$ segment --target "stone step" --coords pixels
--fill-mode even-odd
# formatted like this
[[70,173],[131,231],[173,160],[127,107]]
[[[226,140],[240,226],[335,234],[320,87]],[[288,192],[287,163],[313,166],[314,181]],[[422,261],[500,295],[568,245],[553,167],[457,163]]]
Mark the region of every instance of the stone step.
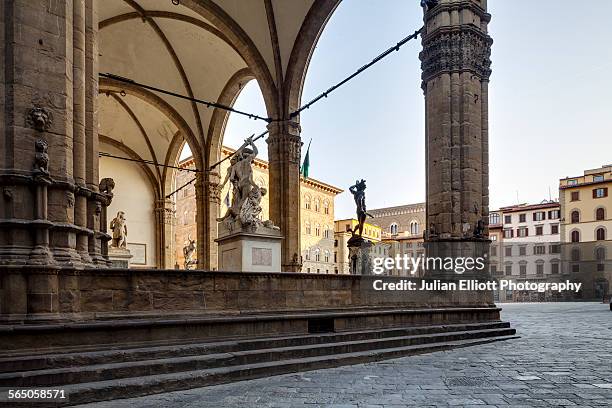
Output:
[[151,375],[209,369],[220,367],[246,365],[297,358],[307,358],[382,350],[435,343],[446,343],[470,339],[477,339],[513,335],[516,330],[509,328],[486,329],[461,331],[451,331],[393,337],[373,338],[362,340],[338,341],[319,344],[304,344],[282,347],[274,341],[268,343],[268,348],[226,352],[221,354],[216,350],[206,350],[209,354],[165,358],[137,361],[125,361],[113,363],[89,365],[78,365],[67,367],[0,374],[0,385],[21,387],[62,385],[76,383],[103,381],[113,379],[150,376]]
[[375,361],[411,355],[427,353],[461,347],[465,347],[518,338],[514,335],[501,336],[413,345],[394,348],[363,351],[358,352],[274,361],[207,369],[164,374],[158,374],[147,376],[68,385],[64,387],[69,399],[64,405],[69,405],[106,400],[135,397],[159,393],[182,390],[237,381],[310,370]]
[[0,373],[40,370],[57,368],[104,364],[110,363],[147,360],[176,357],[223,353],[268,348],[272,341],[276,347],[283,347],[363,340],[424,334],[444,333],[454,331],[461,331],[510,328],[509,322],[488,322],[478,323],[381,329],[319,334],[234,340],[230,341],[162,344],[151,343],[141,344],[136,347],[132,344],[127,344],[120,348],[116,345],[109,349],[102,349],[93,351],[74,349],[59,353],[39,353],[35,355],[30,354],[23,356],[0,358]]

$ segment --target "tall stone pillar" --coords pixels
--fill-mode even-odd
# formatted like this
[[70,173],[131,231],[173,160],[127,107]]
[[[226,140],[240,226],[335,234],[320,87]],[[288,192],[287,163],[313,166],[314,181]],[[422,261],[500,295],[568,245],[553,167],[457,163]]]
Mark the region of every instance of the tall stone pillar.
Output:
[[[424,14],[425,27],[422,37],[423,50],[420,55],[422,63],[422,86],[425,94],[426,114],[426,175],[427,205],[426,209],[428,252],[430,256],[458,256],[461,252],[460,248],[467,248],[469,252],[476,248],[484,249],[488,234],[489,189],[488,179],[488,84],[491,71],[490,59],[492,40],[486,30],[491,17],[486,10],[486,0],[440,0],[425,7]],[[465,242],[484,243],[473,246],[464,245]]]
[[221,200],[220,195],[220,175],[215,171],[210,171],[207,176],[207,180],[204,185],[205,189],[205,197],[207,200],[208,206],[206,216],[208,236],[208,252],[206,258],[206,262],[207,268],[214,270],[218,269],[218,245],[215,240],[218,236],[218,224],[217,219],[220,215],[219,212]]
[[[90,241],[99,231],[97,205],[101,200],[97,193],[97,124],[95,120],[95,99],[97,95],[97,24],[95,0],[66,0],[50,2],[46,0],[16,0],[0,2],[3,65],[0,76],[0,99],[3,103],[0,115],[0,186],[2,193],[0,201],[0,262],[5,265],[60,266],[86,267],[93,264],[96,257],[101,260],[100,245],[91,245]],[[53,302],[39,296],[46,312],[54,310]],[[45,285],[32,282],[40,296]]]
[[270,217],[274,224],[280,227],[283,236],[281,251],[281,270],[285,272],[301,272],[301,267],[300,252],[301,254],[300,237],[301,228],[300,221],[300,160],[301,148],[300,127],[298,122],[288,121],[273,122],[268,125],[269,132],[268,145],[269,173],[269,183],[270,189],[269,193]]

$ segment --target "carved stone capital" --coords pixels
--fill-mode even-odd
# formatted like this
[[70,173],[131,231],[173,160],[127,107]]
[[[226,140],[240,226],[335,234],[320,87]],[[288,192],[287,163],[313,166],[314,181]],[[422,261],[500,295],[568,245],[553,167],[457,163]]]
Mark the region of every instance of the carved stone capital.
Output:
[[294,131],[290,132],[282,132],[280,128],[276,131],[270,130],[270,135],[267,141],[269,149],[269,161],[271,162],[286,161],[292,164],[297,164],[299,167],[301,156],[301,148],[303,144],[299,135],[299,124],[292,122],[289,124],[284,124]]
[[493,40],[477,27],[470,25],[457,26],[440,28],[425,36],[423,40],[423,49],[419,56],[421,61],[423,86],[430,80],[443,73],[464,72],[471,72],[484,80],[488,80],[491,74],[491,47]]

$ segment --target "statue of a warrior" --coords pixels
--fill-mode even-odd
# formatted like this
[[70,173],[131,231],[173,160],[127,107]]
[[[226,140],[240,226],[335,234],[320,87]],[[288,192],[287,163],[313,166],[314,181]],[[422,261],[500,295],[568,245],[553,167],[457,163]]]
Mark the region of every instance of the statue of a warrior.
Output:
[[247,199],[252,188],[259,188],[253,181],[253,170],[252,165],[256,156],[258,151],[251,137],[245,140],[245,142],[234,154],[230,162],[231,163],[226,176],[223,182],[220,186],[221,190],[229,180],[232,185],[232,201],[226,213],[223,217],[217,219],[220,223],[230,217],[232,221],[240,216],[241,209],[243,204]]
[[119,211],[116,217],[112,220],[110,224],[110,228],[112,231],[112,241],[111,246],[117,248],[126,248],[127,244],[127,227],[126,223],[125,212]]
[[196,240],[192,240],[190,235],[188,235],[187,243],[183,248],[184,260],[185,258],[184,267],[185,269],[189,269],[189,267],[197,262],[197,261],[193,259],[193,255],[196,250]]
[[366,183],[364,179],[356,181],[355,185],[349,187],[349,191],[353,194],[356,206],[356,209],[358,225],[352,230],[353,236],[357,231],[359,236],[362,236],[365,221],[368,216],[373,218],[371,214],[368,213],[366,209],[365,196]]

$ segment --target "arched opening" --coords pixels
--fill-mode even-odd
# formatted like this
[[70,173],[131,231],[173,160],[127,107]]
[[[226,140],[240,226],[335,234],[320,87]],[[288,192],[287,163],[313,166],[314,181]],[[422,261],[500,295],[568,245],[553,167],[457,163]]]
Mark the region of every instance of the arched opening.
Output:
[[571,232],[571,242],[576,243],[580,242],[580,232],[577,230],[575,230]]

